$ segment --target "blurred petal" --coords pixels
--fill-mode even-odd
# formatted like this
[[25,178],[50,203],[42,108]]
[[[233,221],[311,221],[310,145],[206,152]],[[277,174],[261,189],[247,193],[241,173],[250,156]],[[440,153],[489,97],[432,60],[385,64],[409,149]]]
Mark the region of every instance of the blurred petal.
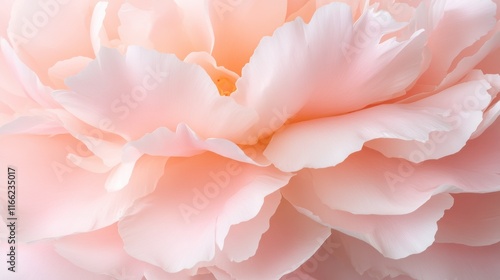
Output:
[[[384,104],[348,114],[334,117],[324,118],[288,125],[275,134],[264,153],[277,167],[285,171],[294,171],[306,167],[319,168],[333,166],[343,161],[350,154],[361,149],[364,143],[371,140],[382,138],[379,142],[372,141],[368,146],[382,152],[387,156],[403,157],[414,162],[418,162],[431,158],[438,158],[455,152],[461,149],[482,120],[482,110],[491,102],[491,97],[486,90],[492,87],[483,80],[465,82],[437,94],[415,102],[406,104]],[[432,132],[449,132],[450,137],[439,135],[446,140],[433,144],[440,147],[433,153],[414,156],[415,146],[420,142],[428,142]],[[473,103],[467,103],[472,99]],[[300,147],[310,147],[305,149]]]
[[129,184],[122,191],[109,193],[104,188],[104,183],[107,177],[107,173],[90,173],[72,163],[68,158],[72,153],[82,156],[92,155],[83,144],[70,136],[64,135],[50,137],[44,136],[3,136],[0,151],[0,157],[10,164],[16,167],[22,179],[23,187],[19,189],[19,198],[17,202],[18,214],[22,219],[17,236],[20,241],[29,241],[62,236],[78,232],[84,232],[100,228],[116,222],[130,205],[137,199],[153,191],[157,180],[162,175],[165,159],[150,157],[145,157],[140,160]]
[[[333,209],[345,211],[355,214],[394,215],[407,214],[413,212],[429,200],[439,187],[438,182],[448,183],[443,175],[432,177],[422,172],[414,176],[414,171],[423,169],[401,160],[386,158],[377,152],[365,148],[360,152],[354,154],[338,165],[330,168],[305,170],[300,172],[310,172],[311,180],[310,191],[315,192],[321,202]],[[363,176],[356,175],[363,174]]]
[[283,24],[286,16],[287,4],[287,0],[276,0],[271,4],[265,0],[246,1],[242,0],[209,0],[208,2],[210,17],[213,27],[214,36],[216,38],[212,54],[216,59],[219,64],[232,71],[239,74],[244,65],[248,62],[259,42],[264,36],[268,36],[272,34],[274,30]]
[[48,74],[47,70],[57,62],[63,60],[76,56],[81,56],[94,57],[90,40],[90,36],[82,36],[82,34],[89,34],[89,23],[92,11],[91,1],[87,0],[67,1],[39,1],[35,2],[28,0],[19,0],[14,3],[9,24],[8,32],[10,41],[22,59],[40,78],[45,84],[49,83]]
[[[348,259],[344,257],[344,254],[339,253],[339,249],[342,245],[340,242],[340,235],[335,230],[330,237],[325,241],[312,257],[301,265],[297,270],[281,278],[281,280],[314,280],[331,279],[366,280],[372,280],[377,279],[366,275],[361,275],[353,268]],[[404,280],[399,278],[393,279],[390,280]]]
[[182,157],[200,154],[206,151],[209,151],[234,160],[250,163],[255,162],[248,156],[234,143],[225,139],[209,138],[211,139],[200,139],[192,129],[182,123],[177,126],[175,133],[166,128],[159,128],[136,141],[129,142],[125,148],[125,154],[134,153],[146,154],[156,156],[168,156],[166,157],[177,156]]
[[[499,61],[497,57],[495,60],[494,50],[500,48],[500,21],[496,26],[495,30],[490,32],[491,34],[488,38],[481,40],[479,46],[477,46],[475,52],[464,57],[458,62],[456,66],[446,77],[441,83],[440,87],[444,88],[453,84],[460,80],[460,78],[473,69],[481,69],[485,73],[498,74],[500,71],[492,71],[489,61]],[[486,63],[478,65],[482,60],[487,61]],[[473,52],[472,50],[468,52]]]
[[74,57],[67,60],[60,61],[50,68],[48,71],[50,78],[53,83],[55,88],[61,89],[65,89],[68,87],[64,83],[64,81],[67,77],[74,76],[86,67],[93,59],[86,57],[77,56],[79,57]]
[[442,80],[448,73],[454,59],[465,49],[473,44],[486,34],[495,26],[496,20],[495,14],[496,10],[495,4],[489,0],[478,0],[448,1],[435,0],[429,1],[428,14],[428,24],[427,28],[430,32],[429,41],[428,46],[432,54],[432,60],[428,69],[418,81],[419,84],[432,85],[439,85]]
[[484,194],[458,194],[454,195],[454,204],[452,208],[446,212],[443,218],[438,223],[438,231],[436,237],[436,242],[449,243],[456,243],[471,246],[485,246],[494,244],[500,242],[500,192]]
[[366,273],[374,276],[378,279],[388,276],[394,277],[398,275],[407,275],[415,279],[451,279],[472,280],[479,279],[492,280],[500,278],[500,269],[497,264],[500,257],[500,242],[494,245],[481,247],[469,247],[464,245],[448,244],[441,244],[437,243],[428,248],[425,252],[407,257],[407,258],[396,260],[385,258],[371,247],[365,243],[349,236],[341,236],[343,246],[353,265],[359,273]]
[[[33,279],[65,279],[86,280],[90,279],[101,280],[114,280],[111,277],[90,272],[74,265],[56,253],[50,242],[26,243],[18,243],[16,247],[17,252],[16,259],[16,265],[15,272],[8,271],[4,263],[0,273],[2,279],[22,280]],[[0,246],[1,252],[8,252],[6,243]]]
[[[457,152],[464,147],[473,134],[479,126],[483,119],[483,111],[487,108],[491,101],[493,96],[498,93],[498,89],[493,88],[486,76],[479,74],[483,77],[477,80],[467,81],[453,86],[443,91],[416,102],[419,105],[425,108],[439,107],[446,108],[452,112],[445,115],[445,121],[453,128],[449,130],[438,130],[430,131],[428,139],[423,141],[403,139],[377,139],[366,144],[369,147],[377,150],[389,157],[397,157],[406,159],[413,162],[421,162],[430,159],[437,159]],[[426,149],[424,153],[418,151]]]

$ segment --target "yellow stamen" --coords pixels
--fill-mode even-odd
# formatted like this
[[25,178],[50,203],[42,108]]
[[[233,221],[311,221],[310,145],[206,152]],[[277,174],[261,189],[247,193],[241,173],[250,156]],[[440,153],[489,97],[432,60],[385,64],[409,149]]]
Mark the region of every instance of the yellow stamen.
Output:
[[224,96],[228,96],[237,89],[236,88],[234,81],[232,81],[232,79],[224,77],[220,77],[216,79],[216,85],[219,91],[220,95]]

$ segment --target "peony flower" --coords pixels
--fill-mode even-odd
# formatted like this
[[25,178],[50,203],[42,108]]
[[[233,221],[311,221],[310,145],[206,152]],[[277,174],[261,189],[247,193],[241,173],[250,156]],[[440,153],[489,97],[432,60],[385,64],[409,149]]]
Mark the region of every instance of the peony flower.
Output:
[[184,1],[163,0],[91,1],[42,0],[36,3],[18,0],[3,2],[0,23],[0,157],[3,161],[0,190],[0,251],[6,252],[6,266],[0,270],[1,279],[414,279],[498,279],[500,272],[495,261],[500,256],[499,197],[500,189],[499,100],[500,82],[500,2],[491,0],[467,1],[292,1],[230,0]]

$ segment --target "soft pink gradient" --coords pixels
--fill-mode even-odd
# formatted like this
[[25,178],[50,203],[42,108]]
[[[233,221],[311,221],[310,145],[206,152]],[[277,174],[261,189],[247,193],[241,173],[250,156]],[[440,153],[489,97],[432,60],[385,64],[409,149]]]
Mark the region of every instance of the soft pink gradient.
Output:
[[[500,279],[500,236],[500,82],[500,1],[496,0],[341,0],[252,0],[191,0],[47,1],[7,0],[0,3],[0,171],[11,165],[18,168],[16,249],[17,273],[8,272],[6,263],[0,266],[0,279],[190,279],[194,280],[315,279]],[[0,253],[9,251],[6,172],[0,172]]]

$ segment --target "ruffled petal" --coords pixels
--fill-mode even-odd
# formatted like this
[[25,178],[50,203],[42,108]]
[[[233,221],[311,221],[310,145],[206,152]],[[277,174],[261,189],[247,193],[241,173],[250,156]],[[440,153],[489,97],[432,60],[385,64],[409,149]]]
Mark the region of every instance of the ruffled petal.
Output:
[[86,69],[76,76],[67,79],[66,83],[73,91],[62,91],[54,93],[55,99],[69,111],[87,123],[107,131],[116,133],[128,140],[137,139],[159,127],[166,127],[174,131],[179,123],[184,122],[202,137],[217,137],[235,140],[255,121],[255,113],[238,105],[229,97],[219,95],[216,87],[201,67],[180,61],[173,55],[160,53],[138,47],[129,47],[125,56],[121,56],[118,52],[110,49],[102,48],[97,60],[90,63]]
[[[250,61],[243,70],[242,76],[237,82],[237,91],[232,95],[239,103],[255,109],[259,113],[260,121],[254,128],[254,135],[264,128],[276,129],[289,119],[294,122],[316,118],[336,115],[360,109],[370,104],[386,100],[402,94],[414,81],[421,71],[423,60],[422,54],[426,37],[422,31],[415,32],[410,39],[400,42],[393,38],[381,42],[381,38],[387,33],[401,28],[403,24],[395,22],[387,12],[367,11],[356,23],[352,23],[352,14],[349,6],[342,3],[332,3],[317,10],[310,23],[306,24],[299,19],[278,28],[272,37],[266,37],[260,43]],[[277,117],[276,111],[285,111],[289,114],[275,121],[271,128],[272,119]]]
[[493,29],[497,21],[495,4],[490,0],[482,0],[446,1],[434,0],[432,1],[427,1],[428,9],[427,22],[425,28],[430,31],[428,46],[432,56],[432,60],[428,69],[419,80],[417,84],[430,85],[439,85],[449,72],[453,62],[459,54]]
[[[368,146],[378,150],[388,156],[404,158],[414,162],[419,162],[431,158],[438,158],[458,151],[463,147],[482,120],[483,110],[491,101],[491,97],[487,90],[492,87],[485,80],[476,80],[462,83],[437,94],[415,102],[406,104],[384,104],[348,114],[335,117],[324,118],[288,125],[274,135],[264,153],[278,168],[287,171],[294,171],[306,167],[319,168],[333,166],[343,161],[352,153],[361,149],[365,142],[376,139],[381,140],[370,142]],[[424,142],[439,146],[430,153],[420,153],[416,155],[417,148]],[[301,147],[310,147],[305,150]]]
[[394,260],[386,258],[365,243],[357,239],[345,235],[341,237],[343,246],[353,265],[359,273],[373,275],[377,280],[386,277],[395,277],[399,275],[406,275],[414,279],[451,279],[472,280],[479,279],[492,280],[500,278],[500,269],[497,264],[500,257],[500,242],[490,246],[476,247],[469,247],[464,245],[450,244],[441,244],[437,243],[428,248],[425,252],[407,257],[399,260]]
[[284,197],[303,213],[313,219],[332,228],[360,239],[368,243],[387,257],[397,259],[406,257],[412,254],[420,253],[432,244],[437,230],[437,222],[443,215],[445,210],[450,208],[454,202],[449,194],[441,194],[434,196],[418,209],[406,215],[354,215],[347,212],[332,209],[322,203],[318,196],[310,191],[310,178],[300,174],[291,179],[290,183],[282,192]]
[[175,274],[168,273],[159,268],[135,259],[125,253],[123,247],[123,243],[119,235],[117,223],[95,231],[68,236],[57,240],[54,244],[57,253],[76,265],[93,273],[110,276],[114,279],[142,279],[143,276],[149,279],[167,279],[178,280],[199,279],[190,277],[189,272],[185,271]]
[[199,262],[213,260],[217,244],[221,249],[231,226],[255,218],[263,206],[264,198],[274,192],[287,183],[290,176],[273,168],[261,168],[228,159],[209,153],[199,155],[187,158],[171,158],[167,163],[164,175],[154,193],[137,202],[119,223],[120,234],[125,242],[125,249],[133,257],[158,266],[169,272],[175,272],[193,267]]

